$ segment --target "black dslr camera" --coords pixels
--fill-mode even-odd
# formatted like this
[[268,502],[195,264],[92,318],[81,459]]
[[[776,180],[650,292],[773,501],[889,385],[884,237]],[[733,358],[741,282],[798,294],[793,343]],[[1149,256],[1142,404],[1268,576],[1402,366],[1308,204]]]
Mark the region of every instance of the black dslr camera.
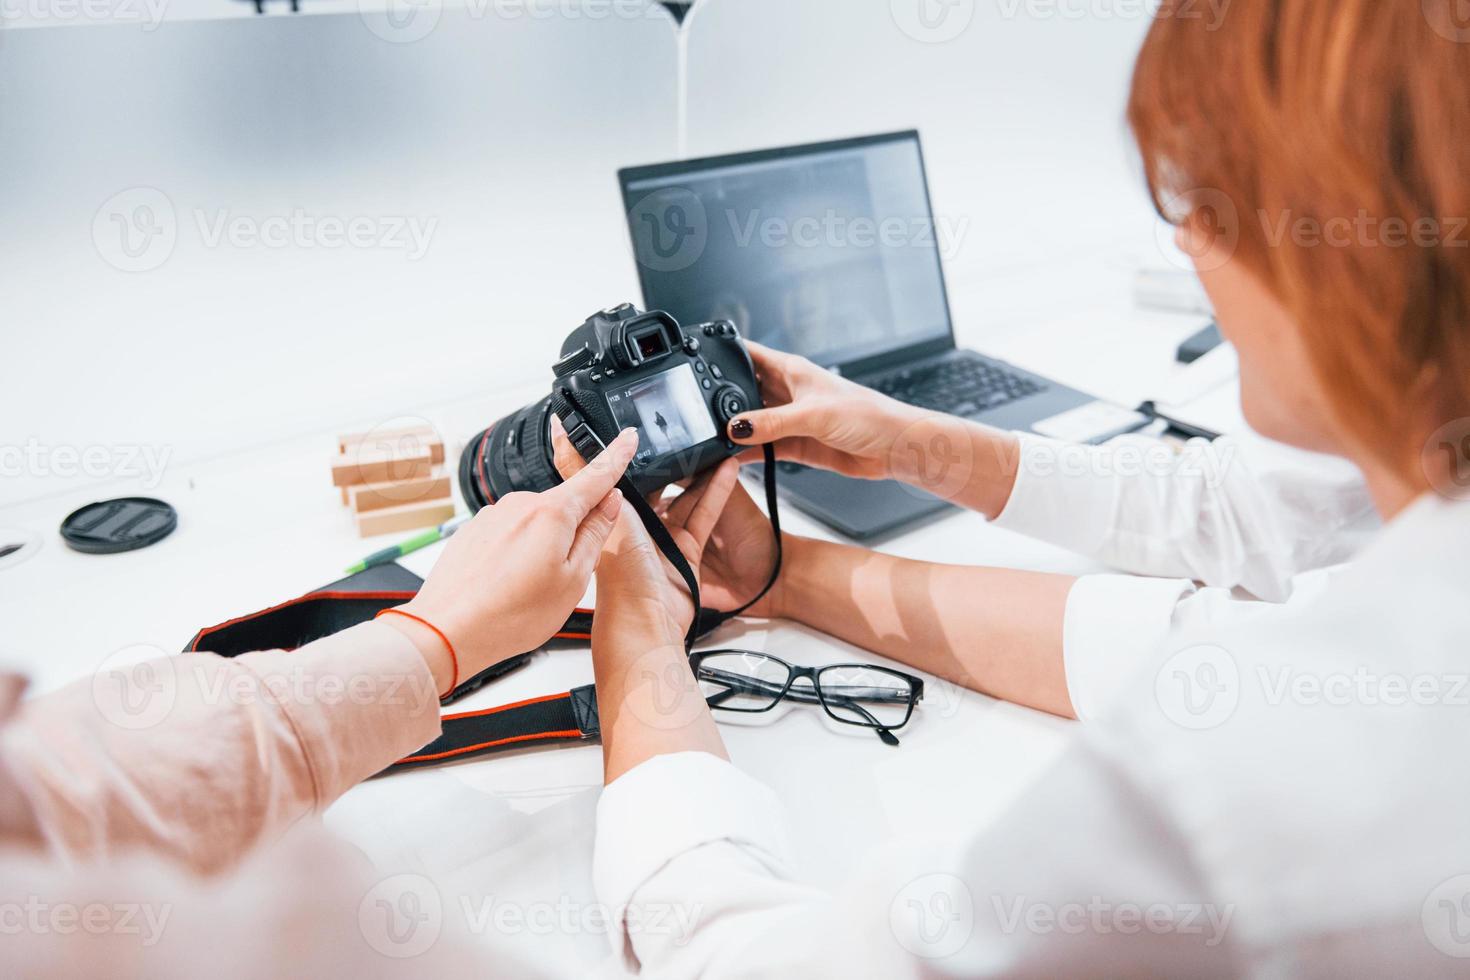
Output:
[[586,459],[592,457],[624,428],[636,427],[640,443],[626,475],[643,495],[713,467],[742,449],[726,437],[728,423],[743,412],[761,405],[753,364],[733,323],[717,322],[683,328],[665,312],[640,312],[629,303],[594,315],[567,337],[554,368],[553,394],[501,420],[471,440],[460,459],[459,478],[464,497],[474,512],[514,491],[544,491],[561,482],[554,465],[549,425],[552,412],[580,423],[567,425],[569,438]]

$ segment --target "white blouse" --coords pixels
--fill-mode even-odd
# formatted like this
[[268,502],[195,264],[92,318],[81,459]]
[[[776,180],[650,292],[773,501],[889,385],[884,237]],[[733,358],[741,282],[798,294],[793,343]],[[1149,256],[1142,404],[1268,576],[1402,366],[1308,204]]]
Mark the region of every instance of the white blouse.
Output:
[[[896,847],[853,857],[858,876],[834,893],[793,881],[781,804],[764,786],[713,756],[689,752],[651,760],[611,784],[600,799],[594,876],[601,900],[626,912],[617,942],[628,963],[650,976],[694,976],[1464,975],[1470,964],[1470,764],[1470,662],[1463,639],[1470,631],[1470,504],[1423,498],[1384,529],[1347,565],[1313,569],[1353,550],[1339,539],[1361,522],[1362,491],[1258,478],[1237,459],[1213,485],[1165,474],[1059,477],[1028,469],[1002,522],[1036,529],[1049,519],[1049,536],[1121,565],[1184,579],[1166,603],[1157,582],[1138,583],[1162,629],[1151,653],[1120,632],[1129,615],[1093,602],[1108,589],[1123,602],[1128,582],[1079,583],[1067,611],[1068,671],[1100,672],[1115,641],[1133,658],[1130,682],[1074,686],[1093,709],[1066,756],[994,825],[963,840]],[[1091,609],[1101,615],[1098,641],[1073,650]],[[639,928],[661,911],[683,914],[681,930]],[[1028,439],[1027,456],[1057,447]],[[1229,441],[1191,454],[1229,452]]]
[[1376,513],[1359,471],[1341,459],[1299,451],[1248,433],[1211,443],[1195,439],[1179,453],[1156,439],[1126,436],[1101,447],[1078,446],[1023,434],[1018,481],[996,525],[1078,552],[1128,574],[1083,576],[1069,593],[1064,622],[1064,657],[1071,701],[1081,720],[1095,719],[1120,682],[1173,631],[1215,628],[1246,620],[1273,605],[1306,599],[1324,588],[1333,571],[1360,549],[1380,527]]

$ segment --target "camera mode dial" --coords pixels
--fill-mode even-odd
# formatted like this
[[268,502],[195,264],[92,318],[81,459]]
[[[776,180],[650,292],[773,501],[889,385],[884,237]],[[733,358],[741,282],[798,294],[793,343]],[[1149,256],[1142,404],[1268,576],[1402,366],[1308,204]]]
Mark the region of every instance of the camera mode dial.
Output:
[[584,346],[567,355],[553,365],[553,373],[555,377],[560,378],[566,377],[590,366],[595,362],[596,356],[590,348]]

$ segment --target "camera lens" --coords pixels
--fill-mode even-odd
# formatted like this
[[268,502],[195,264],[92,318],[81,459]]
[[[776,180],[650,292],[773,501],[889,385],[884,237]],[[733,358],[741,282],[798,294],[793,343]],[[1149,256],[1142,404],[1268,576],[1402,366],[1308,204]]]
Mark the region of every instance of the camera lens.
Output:
[[549,426],[550,397],[502,419],[470,441],[461,456],[459,471],[461,492],[473,512],[511,493],[519,491],[541,492],[562,482],[554,467]]

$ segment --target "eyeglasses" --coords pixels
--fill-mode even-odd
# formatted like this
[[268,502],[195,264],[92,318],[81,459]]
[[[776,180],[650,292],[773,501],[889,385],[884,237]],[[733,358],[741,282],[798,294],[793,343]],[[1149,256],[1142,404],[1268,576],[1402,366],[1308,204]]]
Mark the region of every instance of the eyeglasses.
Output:
[[693,653],[689,662],[710,709],[748,713],[768,712],[784,699],[821,705],[828,716],[839,722],[873,729],[885,744],[897,746],[899,742],[893,731],[906,725],[923,693],[923,679],[885,668],[864,664],[836,664],[819,668],[797,667],[770,655],[752,651],[722,649]]

